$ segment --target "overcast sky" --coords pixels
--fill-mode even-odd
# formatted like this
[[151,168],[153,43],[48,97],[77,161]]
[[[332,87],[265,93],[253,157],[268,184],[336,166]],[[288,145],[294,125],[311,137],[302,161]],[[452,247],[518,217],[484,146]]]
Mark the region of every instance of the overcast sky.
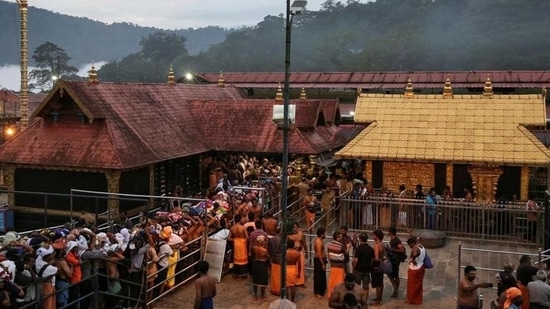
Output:
[[[286,11],[286,0],[280,0],[90,0],[28,0],[29,5],[68,15],[88,18],[108,23],[119,22],[128,22],[143,26],[150,26],[165,29],[197,28],[212,25],[230,28],[255,25],[268,15],[276,16]],[[317,11],[326,0],[308,0],[307,9]]]

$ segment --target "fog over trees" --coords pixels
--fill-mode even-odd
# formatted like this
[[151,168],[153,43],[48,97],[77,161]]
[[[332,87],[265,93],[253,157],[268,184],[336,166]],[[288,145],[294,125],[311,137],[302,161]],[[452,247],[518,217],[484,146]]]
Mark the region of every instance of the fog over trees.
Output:
[[[292,48],[291,71],[344,71],[495,70],[548,70],[550,66],[550,37],[546,34],[550,26],[550,1],[542,0],[520,1],[512,0],[378,0],[374,2],[340,1],[325,1],[320,11],[306,11],[303,15],[295,16],[292,31]],[[255,26],[232,29],[223,29],[214,26],[201,30],[201,40],[191,36],[200,30],[160,32],[156,29],[127,24],[106,25],[86,19],[62,16],[72,22],[49,31],[55,33],[56,39],[50,39],[43,33],[44,39],[29,51],[47,40],[63,48],[76,64],[104,60],[108,62],[98,73],[103,81],[127,81],[164,82],[171,64],[177,76],[181,76],[186,72],[253,71],[284,71],[285,16],[267,16]],[[17,33],[9,40],[16,49],[0,56],[0,62],[17,63]],[[0,2],[0,26],[5,22],[3,18],[5,2]],[[70,35],[78,32],[73,29],[88,29],[95,27],[84,35]]]

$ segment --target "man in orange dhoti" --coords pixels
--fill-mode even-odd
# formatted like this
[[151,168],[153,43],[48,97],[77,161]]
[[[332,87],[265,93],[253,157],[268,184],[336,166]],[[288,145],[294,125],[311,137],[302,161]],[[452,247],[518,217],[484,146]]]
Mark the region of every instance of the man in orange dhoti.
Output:
[[294,248],[301,254],[300,263],[302,271],[297,279],[296,286],[301,286],[305,288],[305,264],[307,257],[307,248],[306,243],[305,236],[304,232],[300,229],[298,221],[293,224],[293,233],[288,235],[286,239],[290,239],[294,240]]
[[303,198],[302,203],[305,209],[305,214],[306,224],[309,229],[315,222],[316,210],[316,206],[318,202],[316,196],[313,195],[313,191],[312,189],[308,189],[307,191],[307,195]]
[[293,239],[288,239],[287,242],[286,263],[287,263],[286,274],[287,298],[293,302],[295,301],[297,280],[300,276],[301,272],[304,272],[301,268],[301,262],[302,254],[295,249],[295,243]]
[[241,216],[237,214],[234,219],[236,223],[231,227],[228,238],[228,241],[233,242],[233,253],[234,271],[234,275],[239,282],[243,277],[247,277],[248,271],[248,234],[242,223]]
[[271,263],[271,272],[270,289],[270,293],[273,295],[279,296],[281,291],[281,276],[280,278],[281,270],[280,262],[281,260],[281,242],[280,237],[278,233],[281,231],[277,227],[277,234],[269,238],[268,245],[268,252],[270,257]]

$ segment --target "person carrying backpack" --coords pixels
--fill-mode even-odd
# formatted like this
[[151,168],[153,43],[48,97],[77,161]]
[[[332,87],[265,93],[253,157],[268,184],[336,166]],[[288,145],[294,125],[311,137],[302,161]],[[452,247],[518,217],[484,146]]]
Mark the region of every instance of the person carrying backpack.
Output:
[[392,265],[392,272],[387,275],[393,287],[394,291],[391,297],[393,298],[397,298],[400,284],[399,273],[400,264],[405,261],[406,261],[407,257],[406,250],[401,241],[397,235],[396,227],[390,227],[388,233],[390,240],[389,245],[386,245],[386,253]]

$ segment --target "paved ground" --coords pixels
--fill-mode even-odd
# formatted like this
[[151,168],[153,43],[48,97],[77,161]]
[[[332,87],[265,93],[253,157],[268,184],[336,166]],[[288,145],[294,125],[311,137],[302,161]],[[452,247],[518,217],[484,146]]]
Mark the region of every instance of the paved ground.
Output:
[[[435,266],[433,269],[427,270],[424,282],[424,304],[420,306],[408,305],[404,304],[404,297],[406,286],[406,263],[401,264],[401,274],[402,280],[398,299],[391,299],[392,288],[389,280],[385,277],[385,287],[383,299],[383,305],[376,308],[389,309],[426,308],[446,308],[450,309],[456,307],[456,287],[458,272],[458,250],[459,244],[457,240],[448,240],[445,247],[438,249],[428,249],[429,254]],[[511,261],[517,266],[520,254],[525,253],[537,255],[537,248],[524,246],[518,243],[500,243],[463,241],[463,248],[475,248],[485,250],[515,252],[519,255],[462,250],[461,265],[471,264],[477,267],[479,281],[495,281],[495,271],[478,269],[484,268],[500,268],[505,261]],[[252,284],[245,282],[237,282],[229,275],[225,275],[217,286],[219,295],[215,298],[215,309],[268,308],[270,302],[278,298],[270,294],[267,302],[254,302],[252,296]],[[194,288],[191,284],[176,290],[166,298],[154,306],[155,309],[171,309],[176,308],[183,309],[192,308],[194,297]],[[298,309],[315,309],[328,308],[328,300],[315,298],[312,290],[313,286],[311,278],[307,278],[307,288],[299,288],[296,301]],[[479,291],[485,295],[486,302],[484,308],[488,308],[488,300],[495,298],[496,290],[483,289]],[[374,293],[371,288],[371,298]]]

